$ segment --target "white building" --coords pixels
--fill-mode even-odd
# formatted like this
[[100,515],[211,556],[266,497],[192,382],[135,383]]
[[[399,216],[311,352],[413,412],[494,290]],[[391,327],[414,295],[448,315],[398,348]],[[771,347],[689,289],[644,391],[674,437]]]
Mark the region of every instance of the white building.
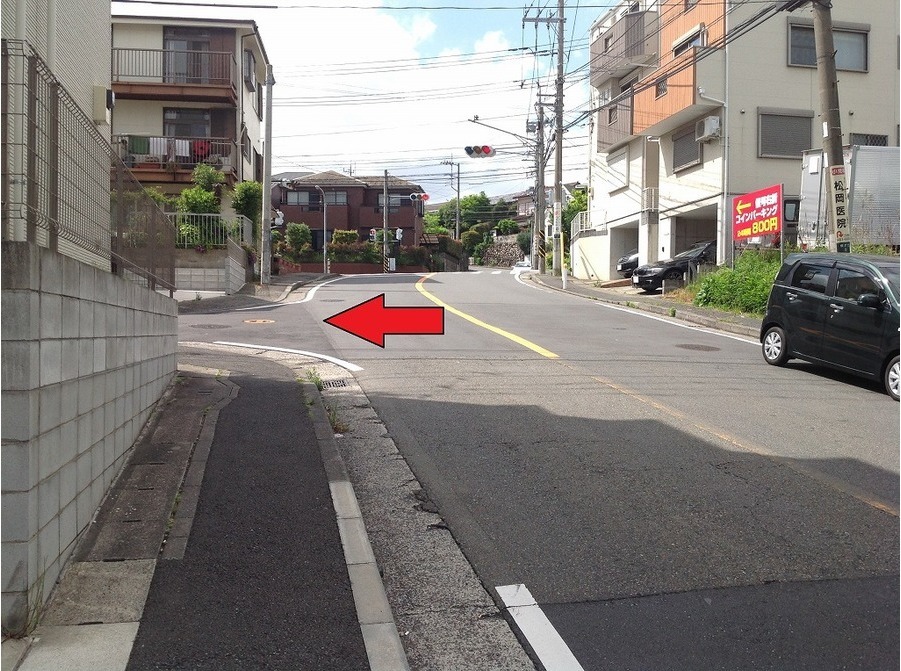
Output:
[[[589,213],[579,231],[573,231],[572,254],[573,272],[578,278],[614,279],[616,258],[637,247],[641,263],[672,257],[696,241],[717,239],[720,264],[732,258],[731,198],[782,182],[786,195],[799,194],[802,152],[822,146],[818,77],[813,38],[813,17],[809,4],[791,12],[775,11],[776,5],[728,1],[644,0],[623,3],[600,18],[592,27],[591,78],[594,114],[590,142],[591,149]],[[896,0],[875,0],[865,3],[833,3],[832,12],[844,144],[898,146],[899,84],[897,57],[899,10]]]

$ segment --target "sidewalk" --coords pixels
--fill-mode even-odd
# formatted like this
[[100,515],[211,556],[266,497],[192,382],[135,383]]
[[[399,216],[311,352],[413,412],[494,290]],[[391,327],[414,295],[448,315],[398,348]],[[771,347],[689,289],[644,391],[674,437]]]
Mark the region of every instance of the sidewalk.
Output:
[[[570,276],[567,280],[566,292],[650,312],[705,327],[733,333],[755,339],[759,337],[761,321],[759,317],[748,316],[709,308],[701,307],[669,299],[664,294],[646,294],[629,286],[616,286],[620,282],[604,283],[575,279]],[[552,274],[541,274],[533,272],[525,278],[543,286],[563,292],[563,278]]]
[[[128,462],[81,539],[31,638],[3,642],[3,669],[27,671],[117,671],[165,668],[199,670],[286,668],[401,670],[409,667],[321,394],[310,381],[300,387],[295,372],[275,363],[200,351],[179,353],[179,371],[136,442]],[[310,278],[287,278],[264,293],[274,296]],[[241,297],[212,298],[197,303],[234,302]]]

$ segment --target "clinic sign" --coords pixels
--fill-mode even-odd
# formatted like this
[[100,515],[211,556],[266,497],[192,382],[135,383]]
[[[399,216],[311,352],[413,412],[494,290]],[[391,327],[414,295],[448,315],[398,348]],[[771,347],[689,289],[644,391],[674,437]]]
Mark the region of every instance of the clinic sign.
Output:
[[782,229],[782,216],[783,186],[779,184],[733,198],[732,212],[733,224],[733,240],[738,241],[763,235],[770,235],[779,234]]

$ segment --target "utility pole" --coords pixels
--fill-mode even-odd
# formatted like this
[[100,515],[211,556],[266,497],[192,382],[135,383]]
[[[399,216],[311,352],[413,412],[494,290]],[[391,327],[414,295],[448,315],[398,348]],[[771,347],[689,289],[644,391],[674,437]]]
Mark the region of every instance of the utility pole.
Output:
[[847,213],[847,189],[842,142],[842,136],[832,23],[830,4],[819,0],[813,0],[814,29],[823,135],[823,145],[827,161],[826,176],[830,223],[829,246],[831,251],[850,252],[850,223]]
[[270,63],[266,68],[266,94],[265,117],[264,162],[262,193],[261,222],[261,265],[260,272],[261,284],[266,285],[271,283],[271,197],[272,129],[272,88],[275,82],[273,72],[273,68]]
[[561,270],[563,279],[563,288],[566,289],[566,270],[563,261],[564,251],[562,225],[562,207],[563,191],[562,187],[563,109],[564,61],[563,53],[564,45],[564,0],[558,0],[557,35],[557,68],[555,114],[555,191],[554,214],[554,233],[555,241],[553,263],[554,274]]
[[383,257],[383,273],[389,273],[388,247],[387,237],[388,223],[389,204],[388,183],[388,172],[386,169],[384,172],[383,199]]
[[452,189],[453,187],[453,168],[456,164],[457,170],[456,201],[456,218],[455,239],[460,240],[460,166],[459,162],[447,161],[441,161],[442,164],[451,166],[451,173]]
[[546,256],[542,253],[542,239],[545,220],[545,179],[544,114],[543,106],[539,101],[536,105],[538,113],[536,156],[536,206],[532,247],[532,268],[542,274],[546,273]]
[[327,209],[328,205],[325,194],[322,188],[318,186],[313,187],[320,192],[322,198],[323,208],[323,274],[328,274],[327,246]]

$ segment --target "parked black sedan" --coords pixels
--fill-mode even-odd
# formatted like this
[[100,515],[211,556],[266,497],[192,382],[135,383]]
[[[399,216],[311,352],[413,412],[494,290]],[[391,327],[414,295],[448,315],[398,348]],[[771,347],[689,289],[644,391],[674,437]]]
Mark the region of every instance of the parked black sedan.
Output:
[[688,271],[689,265],[695,266],[707,263],[715,263],[716,257],[716,240],[697,242],[686,250],[678,254],[674,258],[650,263],[636,268],[632,274],[633,286],[640,288],[649,293],[654,292],[661,288],[664,279],[680,279]]
[[639,254],[637,249],[634,249],[618,259],[616,267],[616,271],[621,277],[626,278],[630,277],[635,269],[638,267]]

